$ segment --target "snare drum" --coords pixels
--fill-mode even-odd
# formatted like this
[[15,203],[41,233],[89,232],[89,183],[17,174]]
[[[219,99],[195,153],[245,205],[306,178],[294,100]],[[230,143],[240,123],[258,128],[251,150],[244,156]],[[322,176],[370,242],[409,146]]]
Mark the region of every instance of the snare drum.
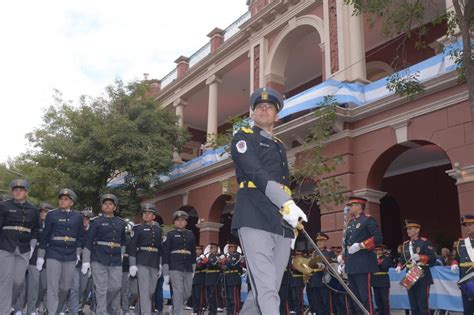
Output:
[[459,280],[457,284],[460,289],[467,297],[470,300],[474,299],[474,272],[471,272]]
[[400,285],[404,287],[408,290],[424,275],[424,271],[421,267],[417,265],[413,265],[413,267],[409,270],[408,271],[404,278],[400,281]]

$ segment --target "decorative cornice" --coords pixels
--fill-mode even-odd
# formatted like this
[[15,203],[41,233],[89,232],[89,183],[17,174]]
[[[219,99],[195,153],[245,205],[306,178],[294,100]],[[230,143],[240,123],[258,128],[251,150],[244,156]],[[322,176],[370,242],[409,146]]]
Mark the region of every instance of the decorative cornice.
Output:
[[361,197],[368,199],[368,202],[379,204],[380,204],[380,200],[388,193],[381,191],[379,191],[367,188],[362,189],[353,191],[354,196]]
[[462,167],[460,166],[458,162],[454,162],[454,168],[446,171],[448,175],[456,180],[456,185],[464,184],[465,183],[474,182],[474,165],[470,165]]
[[[196,225],[200,230],[200,232],[209,231],[215,232],[219,232],[220,228],[224,225],[222,223],[210,222],[201,222],[196,224]],[[200,220],[202,220],[201,218]]]

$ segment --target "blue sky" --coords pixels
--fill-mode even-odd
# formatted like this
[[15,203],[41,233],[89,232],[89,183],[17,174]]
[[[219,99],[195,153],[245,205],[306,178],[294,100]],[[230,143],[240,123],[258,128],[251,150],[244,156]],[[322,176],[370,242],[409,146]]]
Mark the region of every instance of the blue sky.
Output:
[[223,29],[247,11],[246,0],[179,0],[91,1],[87,0],[79,1],[48,0],[44,1],[4,1],[0,3],[0,91],[1,95],[0,108],[0,162],[4,162],[28,149],[25,135],[41,124],[43,111],[52,103],[53,88],[61,91],[65,98],[77,102],[80,95],[100,95],[105,87],[118,77],[126,81],[143,78],[143,73],[148,72],[151,78],[160,78],[173,69],[175,59],[181,55],[189,56],[208,41],[207,35],[215,26]]

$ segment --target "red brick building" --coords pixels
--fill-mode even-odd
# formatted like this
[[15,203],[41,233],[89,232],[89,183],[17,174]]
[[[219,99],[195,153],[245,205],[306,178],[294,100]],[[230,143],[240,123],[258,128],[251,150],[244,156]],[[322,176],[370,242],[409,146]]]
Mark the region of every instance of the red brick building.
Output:
[[[461,236],[460,215],[474,212],[474,126],[469,109],[467,87],[457,82],[457,72],[449,68],[447,56],[436,59],[446,41],[443,37],[446,29],[443,25],[430,28],[427,37],[429,47],[418,51],[410,41],[407,55],[409,64],[420,70],[425,91],[414,98],[403,98],[388,92],[378,81],[394,72],[390,65],[396,51],[397,39],[384,38],[377,23],[373,28],[365,17],[352,15],[352,8],[334,0],[313,1],[293,0],[249,0],[249,11],[225,30],[216,28],[209,33],[209,42],[192,56],[177,58],[176,68],[156,84],[158,102],[178,114],[182,125],[193,135],[180,156],[176,155],[177,170],[150,201],[156,204],[165,223],[171,223],[172,212],[182,208],[191,214],[190,226],[196,231],[202,245],[212,241],[227,242],[233,206],[229,202],[229,193],[236,189],[233,165],[227,156],[212,159],[211,155],[200,156],[208,140],[207,135],[226,131],[229,117],[249,115],[248,97],[257,87],[268,86],[281,90],[288,100],[284,110],[292,105],[294,115],[288,115],[276,129],[276,135],[285,142],[294,168],[301,165],[305,148],[302,140],[316,120],[307,108],[295,110],[306,101],[309,94],[322,96],[328,91],[344,100],[347,106],[338,110],[335,134],[330,137],[326,148],[327,154],[342,156],[344,163],[331,176],[337,176],[349,193],[370,199],[368,212],[380,222],[386,244],[393,248],[404,239],[402,224],[404,218],[418,219],[422,225],[422,233],[442,247]],[[342,204],[320,209],[300,204],[311,214],[307,228],[312,233],[322,231],[330,235],[332,245],[340,245],[343,221]],[[436,7],[443,12],[453,7],[449,0],[438,0]],[[432,17],[440,12],[431,12]]]

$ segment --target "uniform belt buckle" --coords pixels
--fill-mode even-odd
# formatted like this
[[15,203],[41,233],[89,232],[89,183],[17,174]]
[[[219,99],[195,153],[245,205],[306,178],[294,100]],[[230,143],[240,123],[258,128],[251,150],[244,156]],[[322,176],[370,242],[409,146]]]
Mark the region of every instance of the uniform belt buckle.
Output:
[[146,247],[146,250],[150,252],[152,251],[152,247]]
[[16,230],[21,232],[22,230],[21,231],[21,226],[15,226],[15,228]]
[[109,246],[112,248],[114,248],[114,246],[113,242],[109,242]]
[[70,240],[70,237],[66,236],[64,236],[64,241],[66,242]]

